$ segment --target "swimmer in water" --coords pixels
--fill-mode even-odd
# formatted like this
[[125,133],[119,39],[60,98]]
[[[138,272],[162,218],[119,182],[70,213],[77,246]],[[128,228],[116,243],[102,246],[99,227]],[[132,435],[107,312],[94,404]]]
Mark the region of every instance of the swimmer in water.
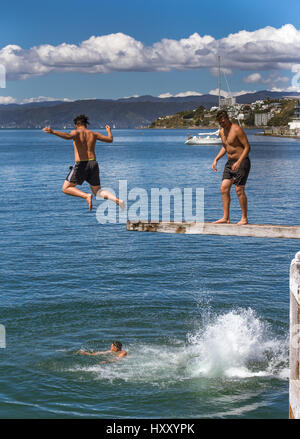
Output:
[[114,361],[118,359],[122,358],[128,355],[126,351],[122,349],[122,343],[118,341],[113,341],[110,350],[93,352],[89,352],[82,350],[77,351],[78,354],[85,355],[93,356],[102,355],[112,354],[114,355],[113,359],[105,361],[102,361],[101,364],[108,362]]
[[85,199],[88,204],[90,210],[92,210],[92,199],[93,195],[80,190],[75,186],[80,185],[85,181],[89,183],[92,193],[101,197],[115,202],[124,211],[125,205],[124,201],[117,198],[111,192],[101,189],[99,166],[96,160],[95,150],[96,140],[108,143],[113,143],[113,138],[110,126],[106,124],[107,137],[101,134],[87,129],[88,121],[88,117],[84,115],[79,115],[74,120],[74,130],[70,133],[66,133],[54,130],[49,127],[45,127],[43,131],[67,140],[73,140],[75,159],[75,164],[70,167],[70,171],[67,176],[63,185],[62,190],[65,194],[79,197]]

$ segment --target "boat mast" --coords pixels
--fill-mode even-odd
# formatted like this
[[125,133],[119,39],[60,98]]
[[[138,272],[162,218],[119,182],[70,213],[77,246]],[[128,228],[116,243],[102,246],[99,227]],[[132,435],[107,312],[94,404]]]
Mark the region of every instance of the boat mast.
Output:
[[218,56],[218,84],[219,94],[218,107],[220,110],[220,56]]

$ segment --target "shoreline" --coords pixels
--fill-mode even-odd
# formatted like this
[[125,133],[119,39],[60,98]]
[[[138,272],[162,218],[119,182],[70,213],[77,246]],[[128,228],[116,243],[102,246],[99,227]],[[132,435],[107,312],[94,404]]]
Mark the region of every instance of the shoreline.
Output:
[[256,133],[253,135],[259,136],[272,137],[285,138],[289,138],[300,139],[300,136],[290,135],[271,134],[260,133]]
[[[152,128],[148,127],[136,128],[139,129],[147,129],[154,130],[152,129],[169,130],[173,129],[188,130],[201,130],[205,129],[205,130],[209,129],[213,129],[215,130],[219,129],[219,126],[211,127],[213,126],[203,126],[199,127],[154,127]],[[256,127],[242,127],[243,129],[250,130],[257,130],[262,128]]]
[[[200,127],[187,127],[189,128],[183,127],[152,127],[154,128],[146,127],[122,128],[114,128],[111,130],[152,130],[156,129],[159,130],[201,130],[206,129],[204,130],[210,129],[214,130],[219,129],[219,126],[214,127],[208,126]],[[44,129],[42,128],[0,128],[0,131],[27,131],[25,130],[32,131],[41,131]],[[63,128],[55,127],[52,129],[55,129],[65,131],[69,131],[73,129],[74,128]],[[243,127],[243,129],[252,130],[256,130],[261,128],[253,127]],[[105,130],[105,128],[99,127],[92,127],[89,129],[96,130]]]

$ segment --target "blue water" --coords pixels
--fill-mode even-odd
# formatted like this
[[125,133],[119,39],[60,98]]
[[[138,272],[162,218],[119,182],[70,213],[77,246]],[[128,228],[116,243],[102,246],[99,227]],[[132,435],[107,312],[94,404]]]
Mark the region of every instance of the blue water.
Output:
[[[286,418],[288,414],[288,368],[289,264],[300,246],[297,241],[268,239],[191,235],[176,235],[127,232],[124,224],[98,224],[95,211],[101,202],[95,200],[93,212],[89,212],[86,201],[62,194],[61,187],[73,160],[72,143],[37,131],[2,131],[0,137],[2,196],[0,224],[2,238],[0,275],[1,283],[0,324],[5,325],[7,348],[0,350],[0,418],[64,418],[68,417],[115,418]],[[219,173],[212,172],[211,165],[218,149],[214,146],[200,147],[183,145],[187,132],[179,130],[156,131],[114,130],[114,144],[98,144],[97,157],[100,164],[102,185],[118,191],[118,180],[128,180],[128,188],[141,187],[150,191],[151,187],[205,187],[205,221],[212,221],[222,216],[219,188],[225,159],[219,162]],[[299,224],[300,160],[300,140],[257,137],[249,130],[252,166],[247,186],[250,223]],[[79,348],[107,350],[114,339],[121,340],[129,356],[115,363],[99,364],[103,357],[86,357],[75,354]],[[234,223],[240,219],[239,203],[233,190],[231,219]]]

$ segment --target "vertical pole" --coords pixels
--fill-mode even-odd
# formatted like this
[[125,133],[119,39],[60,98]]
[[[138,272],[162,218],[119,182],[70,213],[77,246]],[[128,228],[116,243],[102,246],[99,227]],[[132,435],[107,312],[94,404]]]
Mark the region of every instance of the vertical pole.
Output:
[[290,419],[300,419],[300,382],[299,378],[300,372],[300,348],[299,344],[300,338],[300,252],[298,252],[292,262],[290,268],[290,370],[289,393],[289,415]]
[[220,110],[220,86],[221,88],[220,79],[220,56],[218,56],[218,85],[219,95],[218,106]]

